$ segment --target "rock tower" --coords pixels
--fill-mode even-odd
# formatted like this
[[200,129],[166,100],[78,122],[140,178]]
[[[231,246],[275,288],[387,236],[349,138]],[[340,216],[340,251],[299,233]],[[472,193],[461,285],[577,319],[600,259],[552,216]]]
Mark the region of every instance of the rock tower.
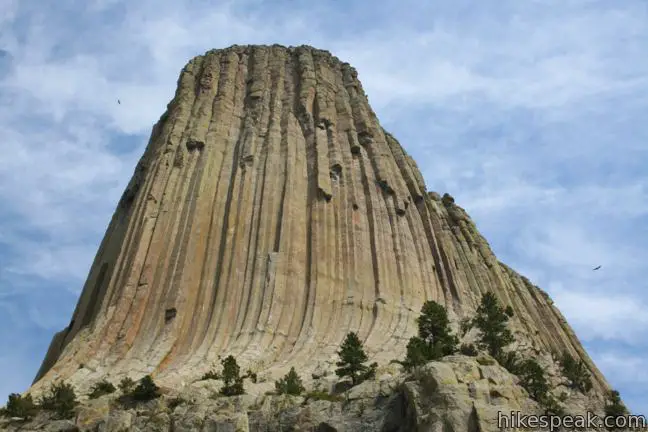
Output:
[[475,310],[483,293],[491,291],[516,313],[511,323],[520,347],[541,356],[566,351],[585,362],[593,375],[595,389],[604,390],[609,387],[548,295],[497,259],[468,216],[450,196],[429,192],[416,164],[395,138],[380,126],[354,69],[327,52],[306,46],[290,47],[274,46],[238,46],[210,51],[191,60],[181,72],[175,96],[152,131],[150,141],[116,209],[94,261],[69,326],[54,337],[32,389],[62,378],[84,388],[97,379],[152,374],[161,385],[176,386],[191,382],[218,363],[219,356],[233,354],[242,365],[274,378],[294,366],[305,376],[335,367],[336,351],[348,331],[358,331],[371,360],[382,364],[403,357],[408,338],[417,332],[415,320],[424,301],[431,299],[445,305],[455,325]]

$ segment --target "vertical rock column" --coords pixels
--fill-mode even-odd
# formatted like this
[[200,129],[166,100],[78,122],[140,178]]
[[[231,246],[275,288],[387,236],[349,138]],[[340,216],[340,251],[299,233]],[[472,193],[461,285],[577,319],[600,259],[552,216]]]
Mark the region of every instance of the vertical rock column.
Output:
[[306,46],[291,48],[276,46],[235,46],[196,57],[182,71],[174,98],[152,132],[150,141],[117,207],[98,252],[68,328],[55,336],[33,387],[37,389],[61,377],[83,388],[101,377],[152,374],[162,383],[172,386],[198,378],[222,356],[233,353],[244,367],[262,367],[277,376],[294,366],[306,374],[335,361],[335,352],[348,331],[358,331],[373,361],[384,363],[402,356],[423,302],[432,299],[446,305],[454,321],[474,311],[483,293],[491,290],[517,313],[513,325],[519,338],[539,352],[566,350],[586,360],[602,389],[606,383],[563,318],[544,293],[498,261],[467,215],[450,198],[428,193],[420,171],[395,138],[381,128],[354,69],[329,53]]

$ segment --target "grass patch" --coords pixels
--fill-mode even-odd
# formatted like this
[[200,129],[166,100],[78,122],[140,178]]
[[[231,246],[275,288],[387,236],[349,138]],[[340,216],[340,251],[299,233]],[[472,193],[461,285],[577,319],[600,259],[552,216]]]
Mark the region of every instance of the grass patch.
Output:
[[344,400],[344,396],[333,394],[327,392],[321,391],[312,391],[306,394],[306,400],[323,400],[331,402],[339,402]]

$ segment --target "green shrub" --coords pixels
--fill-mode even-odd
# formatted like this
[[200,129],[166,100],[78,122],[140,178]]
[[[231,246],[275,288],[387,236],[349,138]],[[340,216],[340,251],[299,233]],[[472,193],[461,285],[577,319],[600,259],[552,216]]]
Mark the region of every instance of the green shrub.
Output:
[[441,199],[443,204],[446,206],[448,206],[454,204],[455,200],[454,199],[450,194],[446,193],[444,193]]
[[78,403],[74,389],[72,386],[63,382],[58,383],[53,383],[50,388],[48,393],[43,396],[40,402],[40,406],[45,410],[53,412],[61,419],[68,419],[74,417],[74,409]]
[[474,345],[472,344],[462,344],[459,350],[461,354],[474,357],[478,355],[478,351]]
[[168,407],[172,410],[173,410],[178,406],[182,404],[187,403],[187,401],[181,397],[176,397],[171,399],[170,399],[167,404]]
[[361,376],[360,382],[362,382],[370,379],[374,379],[376,374],[376,371],[378,367],[378,362],[374,362],[370,364],[368,368]]
[[160,390],[150,375],[147,375],[140,379],[140,380],[135,388],[130,392],[129,396],[135,401],[142,402],[152,400],[158,398],[160,395]]
[[23,397],[19,394],[13,393],[8,396],[8,401],[4,409],[0,409],[0,415],[11,418],[15,417],[25,419],[23,420],[28,420],[35,416],[38,411],[38,407],[34,402],[31,396],[28,394]]
[[337,363],[336,375],[340,377],[350,377],[354,386],[360,383],[374,374],[378,364],[374,363],[368,366],[364,364],[368,359],[358,335],[354,332],[347,333],[347,335],[338,353],[340,359]]
[[219,380],[222,378],[221,375],[214,370],[210,370],[203,375],[200,380]]
[[559,362],[561,367],[563,376],[569,381],[568,385],[572,388],[580,391],[583,393],[587,393],[592,387],[591,378],[586,365],[581,359],[577,360],[569,354],[565,352]]
[[471,319],[466,317],[467,318],[463,318],[460,322],[460,333],[462,337],[466,335],[470,330],[472,328],[473,324]]
[[558,401],[549,394],[545,394],[539,401],[540,405],[543,407],[545,415],[561,416],[566,415],[565,411]]
[[366,408],[364,401],[361,401],[358,405],[358,409],[357,416],[361,418],[364,416]]
[[240,369],[234,357],[231,355],[221,361],[223,369],[222,378],[224,384],[220,392],[222,395],[231,396],[244,394],[243,377],[240,376]]
[[121,380],[119,384],[119,388],[122,394],[130,394],[133,389],[135,385],[135,382],[131,379],[132,378],[126,377]]
[[96,383],[92,388],[89,394],[89,398],[94,399],[98,398],[104,395],[113,393],[116,389],[113,384],[105,380]]
[[253,383],[257,383],[257,381],[258,377],[256,373],[248,369],[248,370],[244,376],[243,377],[243,378],[247,378],[251,380]]
[[520,374],[521,363],[520,359],[515,351],[510,351],[506,352],[502,352],[498,355],[496,359],[498,363],[508,371],[513,374],[518,375]]
[[300,395],[305,390],[301,379],[292,366],[289,373],[279,380],[275,382],[276,393],[279,394]]

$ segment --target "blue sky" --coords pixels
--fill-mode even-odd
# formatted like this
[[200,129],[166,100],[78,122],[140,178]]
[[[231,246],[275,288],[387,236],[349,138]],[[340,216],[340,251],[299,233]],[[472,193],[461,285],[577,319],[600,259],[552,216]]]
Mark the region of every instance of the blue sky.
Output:
[[4,0],[0,2],[0,370],[0,397],[28,388],[54,332],[67,325],[92,260],[118,200],[154,125],[173,95],[179,71],[190,58],[209,49],[251,43],[309,44],[328,50],[354,66],[384,127],[395,135],[417,161],[431,190],[451,193],[471,215],[500,258],[549,292],[602,370],[633,411],[648,414],[648,373],[644,363],[648,355],[648,130],[648,6],[644,0],[547,0],[437,1],[405,0],[308,2],[304,0],[223,2],[166,0],[147,1],[97,0]]

